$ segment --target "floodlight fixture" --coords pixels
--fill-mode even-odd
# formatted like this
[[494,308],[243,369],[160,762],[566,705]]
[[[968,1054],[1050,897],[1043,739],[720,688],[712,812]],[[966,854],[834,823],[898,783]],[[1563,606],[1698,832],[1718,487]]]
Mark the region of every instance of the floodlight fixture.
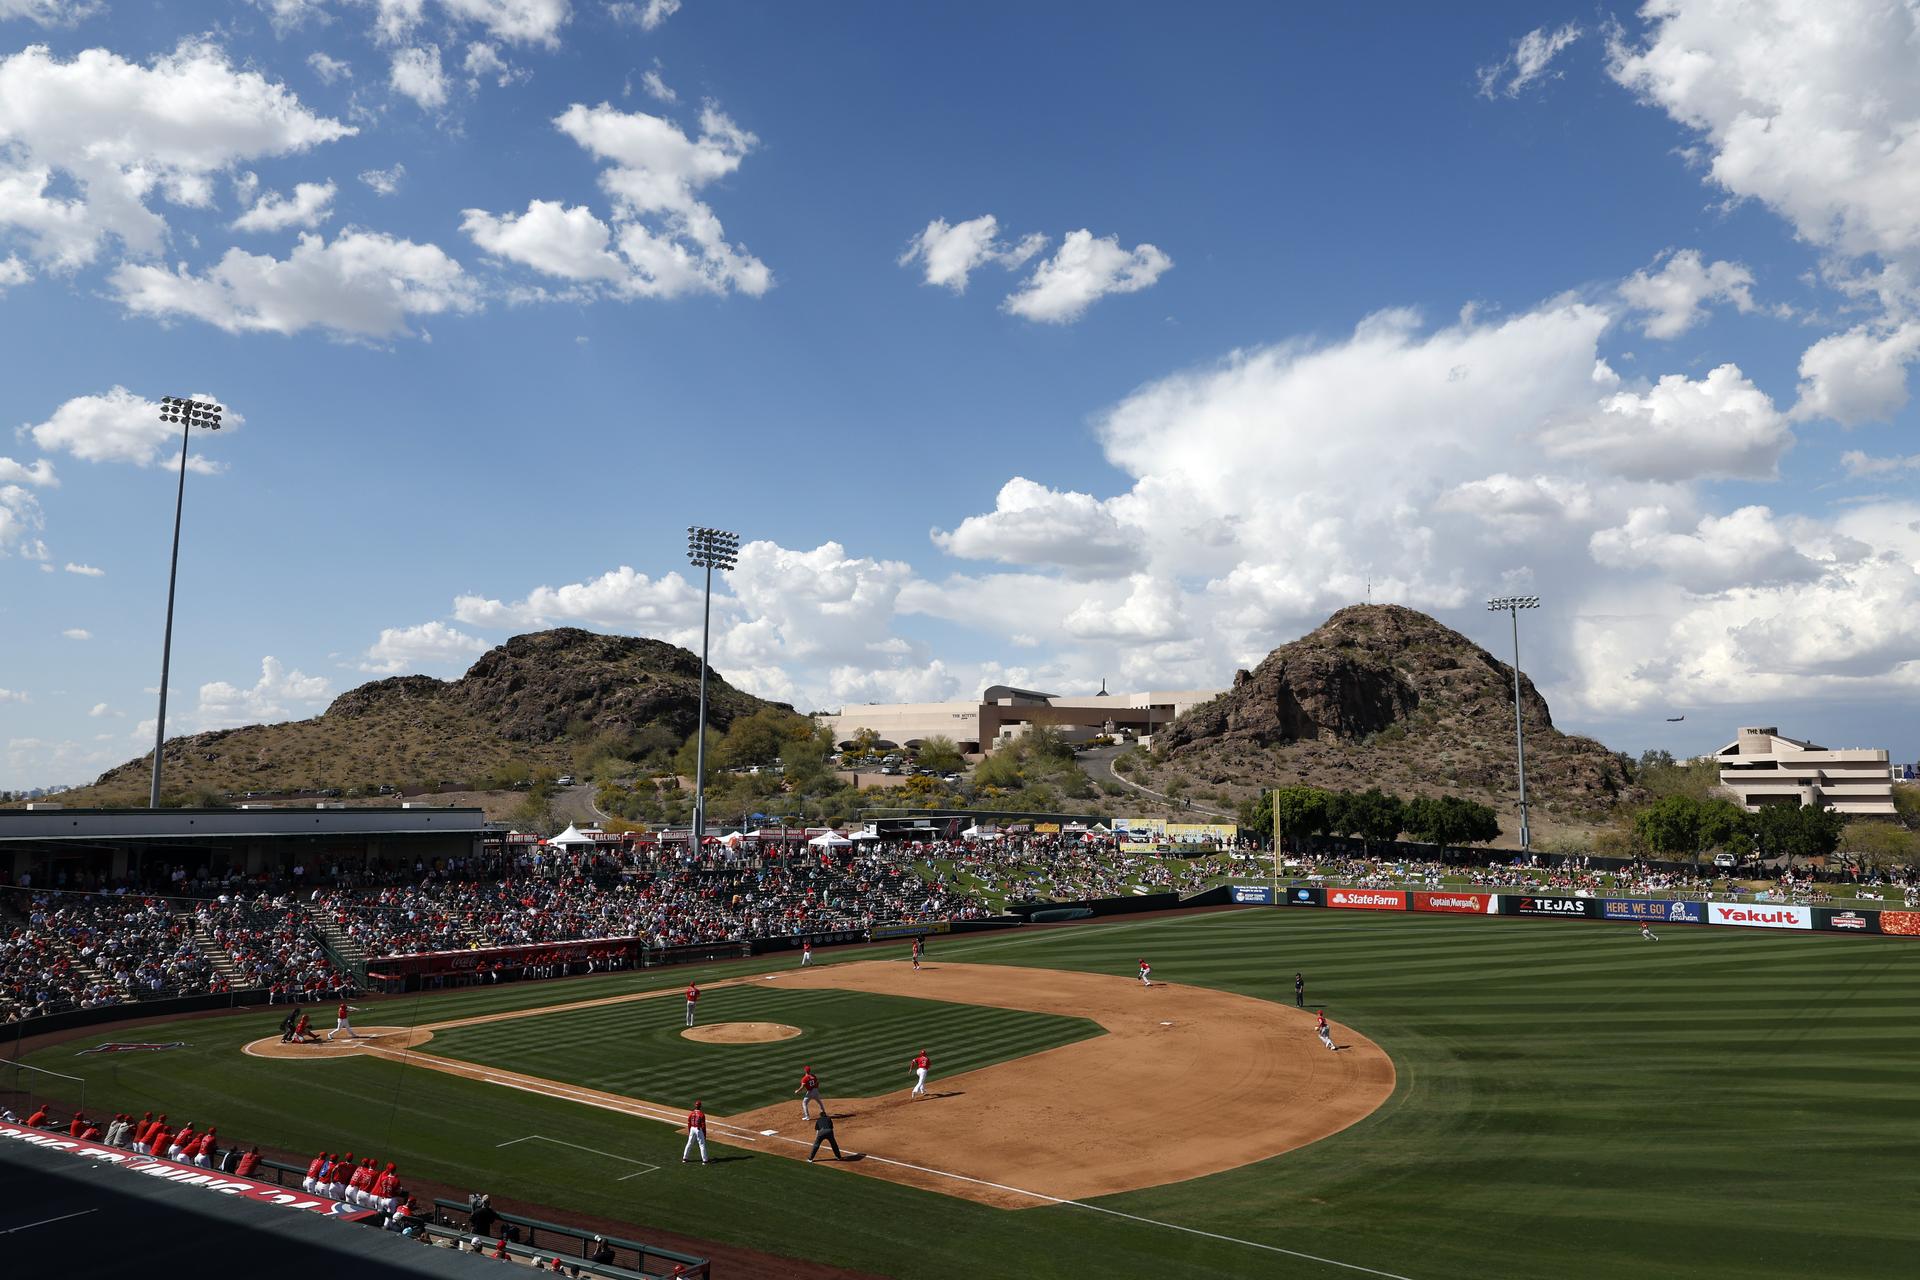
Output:
[[1488,611],[1508,611],[1512,622],[1513,650],[1512,678],[1516,735],[1516,765],[1518,781],[1520,826],[1519,840],[1522,853],[1530,851],[1530,831],[1524,755],[1524,725],[1522,713],[1520,678],[1520,660],[1517,619],[1519,611],[1538,608],[1541,600],[1536,596],[1509,595],[1488,600]]
[[220,429],[224,408],[219,404],[193,397],[165,396],[159,402],[159,421],[170,426],[179,425],[182,430],[182,446],[163,637],[163,659],[150,786],[150,808],[158,809],[160,805],[170,662],[171,637],[177,580],[177,568],[186,475],[191,432],[195,427],[215,431]]
[[702,526],[689,526],[688,531],[688,552],[690,563],[705,570],[700,688],[696,738],[696,774],[691,844],[696,851],[702,847],[705,830],[704,785],[704,767],[712,580],[714,570],[728,571],[736,566],[740,538],[737,532]]

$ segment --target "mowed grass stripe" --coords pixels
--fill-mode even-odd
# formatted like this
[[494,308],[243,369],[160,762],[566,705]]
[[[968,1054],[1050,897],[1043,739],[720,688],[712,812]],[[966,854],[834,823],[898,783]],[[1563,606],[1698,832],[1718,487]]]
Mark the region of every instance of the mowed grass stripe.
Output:
[[873,1096],[895,1091],[910,1084],[907,1062],[922,1047],[930,1051],[937,1076],[953,1075],[1102,1033],[1092,1021],[1028,1012],[835,990],[788,991],[758,986],[718,988],[704,995],[697,1012],[700,1023],[768,1021],[802,1028],[801,1037],[771,1043],[738,1045],[697,1042],[684,1037],[684,1000],[653,1000],[554,1013],[440,1031],[426,1052],[650,1100],[675,1103],[699,1096],[715,1114],[738,1112],[789,1099],[803,1064],[814,1066],[829,1097]]

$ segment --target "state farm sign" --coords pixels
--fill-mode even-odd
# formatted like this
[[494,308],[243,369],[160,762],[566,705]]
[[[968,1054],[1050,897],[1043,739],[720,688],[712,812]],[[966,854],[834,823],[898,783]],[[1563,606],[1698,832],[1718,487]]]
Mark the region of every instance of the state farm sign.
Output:
[[1757,903],[1749,904],[1709,901],[1707,905],[1709,924],[1761,928],[1811,930],[1813,923],[1812,908],[1796,905]]
[[1426,912],[1467,913],[1479,914],[1489,912],[1493,895],[1484,893],[1414,892],[1412,910]]
[[1326,892],[1326,906],[1338,908],[1385,910],[1406,910],[1407,892],[1398,890],[1376,890],[1329,888]]

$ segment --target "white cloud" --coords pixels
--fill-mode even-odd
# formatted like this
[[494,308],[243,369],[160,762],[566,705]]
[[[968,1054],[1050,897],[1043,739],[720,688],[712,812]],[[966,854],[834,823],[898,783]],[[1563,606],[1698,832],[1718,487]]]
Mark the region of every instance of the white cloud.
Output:
[[314,51],[307,59],[307,65],[311,68],[324,84],[332,85],[343,79],[352,79],[353,72],[350,64],[320,51]]
[[[117,385],[103,395],[82,395],[63,402],[45,422],[24,426],[18,432],[49,452],[64,452],[87,462],[125,462],[144,467],[161,463],[172,464],[177,460],[180,431],[159,419],[159,404]],[[200,432],[189,455],[189,469],[202,473],[216,473],[221,467],[203,456],[210,433]],[[246,423],[243,415],[223,405],[222,431],[234,430]],[[196,393],[190,398],[211,401],[211,397]]]
[[1121,249],[1115,236],[1096,239],[1088,229],[1070,232],[1052,257],[1039,263],[1032,275],[1002,304],[1005,311],[1036,322],[1067,323],[1079,318],[1092,303],[1105,295],[1136,292],[1151,287],[1172,264],[1172,259],[1152,244],[1140,244],[1130,251]]
[[696,624],[701,600],[700,590],[673,571],[655,580],[624,565],[591,581],[558,587],[538,586],[523,599],[509,603],[474,595],[456,597],[453,612],[456,620],[470,625],[494,628],[517,628],[572,624],[637,630],[644,634],[659,635]]
[[51,462],[45,459],[40,459],[29,465],[20,462],[10,457],[0,456],[0,484],[27,484],[39,487],[57,487],[58,481]]
[[492,78],[497,87],[504,87],[527,77],[527,73],[503,60],[493,45],[476,41],[468,46],[462,65],[469,78],[469,89],[476,89],[483,79]]
[[650,68],[642,74],[642,86],[649,96],[665,105],[672,105],[678,102],[678,94],[666,84],[657,68]]
[[[104,238],[117,237],[131,254],[152,254],[162,247],[168,224],[149,204],[157,197],[177,206],[204,208],[212,203],[214,177],[240,160],[297,153],[354,133],[355,129],[308,111],[293,93],[256,72],[236,69],[217,45],[188,42],[144,68],[103,49],[89,49],[62,63],[45,46],[31,46],[0,61],[0,222],[24,232],[37,258],[67,269],[92,262]],[[70,182],[77,195],[50,194],[58,177]]]
[[375,643],[368,648],[360,665],[362,670],[392,675],[414,671],[427,666],[442,666],[466,661],[486,651],[487,647],[481,640],[437,621],[409,627],[383,628]]
[[89,709],[88,715],[93,718],[99,718],[119,714],[107,702],[99,702]]
[[1751,292],[1754,280],[1750,269],[1739,263],[1720,260],[1705,265],[1698,250],[1686,249],[1668,252],[1655,260],[1658,271],[1638,270],[1618,287],[1620,296],[1632,310],[1643,315],[1642,330],[1649,337],[1662,340],[1676,338],[1706,318],[1706,305],[1714,302],[1729,303],[1745,314],[1758,309]]
[[262,658],[260,678],[251,687],[243,688],[224,681],[209,682],[200,686],[197,714],[200,729],[210,730],[289,716],[294,708],[309,709],[329,695],[331,683],[323,677],[306,675],[297,669],[288,671],[276,657]]
[[325,6],[325,0],[251,0],[252,4],[267,14],[277,35],[282,36],[301,27],[310,20],[323,24],[331,20]]
[[44,517],[37,497],[21,484],[0,483],[0,557],[16,554],[28,559],[45,559],[39,553],[45,546],[32,536],[44,526]]
[[1851,450],[1841,454],[1841,462],[1850,477],[1859,478],[1910,470],[1920,470],[1920,454],[1888,457],[1875,457],[1858,450]]
[[570,19],[571,11],[569,0],[439,0],[449,18],[480,24],[493,38],[511,44],[537,44],[551,48],[558,45],[560,31]]
[[1817,579],[1824,567],[1802,552],[1807,531],[1778,520],[1766,506],[1745,506],[1723,517],[1704,515],[1692,530],[1674,530],[1670,511],[1659,506],[1634,509],[1623,525],[1593,533],[1590,543],[1595,562],[1614,569],[1655,570],[1690,592],[1705,593]]
[[16,255],[11,254],[4,259],[0,259],[0,294],[4,293],[7,289],[28,282],[32,277],[31,268]]
[[1013,564],[1060,567],[1067,570],[1128,568],[1141,562],[1140,531],[1125,524],[1116,511],[1116,502],[1098,500],[1085,493],[1055,490],[1016,476],[1001,486],[993,512],[966,517],[952,532],[932,530],[933,543],[948,554],[965,559],[998,561]]
[[95,13],[100,7],[100,0],[0,0],[0,20],[25,19],[45,27],[70,26]]
[[1891,328],[1867,324],[1818,340],[1804,352],[1799,365],[1799,399],[1792,412],[1794,418],[1827,418],[1846,426],[1889,419],[1907,403],[1907,366],[1920,357],[1920,322],[1909,322]]
[[898,259],[899,266],[909,266],[917,262],[923,266],[925,284],[948,287],[956,293],[964,292],[973,269],[990,262],[1012,270],[1018,268],[1047,246],[1048,236],[1032,232],[1011,245],[1001,241],[997,216],[989,214],[950,225],[944,219],[934,218]]
[[85,641],[92,638],[92,633],[85,628],[67,628],[60,633],[67,639],[78,641]]
[[31,702],[31,696],[24,691],[18,691],[0,688],[0,703],[12,703],[27,704]]
[[398,162],[386,169],[370,169],[362,172],[358,179],[380,196],[391,196],[397,194],[406,172],[404,164]]
[[473,312],[480,307],[477,288],[456,261],[432,244],[418,244],[379,233],[348,229],[329,243],[317,234],[303,234],[286,260],[231,249],[205,274],[128,264],[117,269],[110,278],[122,302],[134,313],[160,317],[185,316],[201,319],[226,331],[292,334],[316,327],[349,337],[380,338],[409,335],[408,320],[415,316]]
[[617,0],[606,5],[607,13],[617,20],[633,23],[650,32],[656,29],[681,8],[682,0]]
[[424,110],[437,111],[446,105],[449,95],[449,85],[442,66],[438,45],[401,48],[393,54],[390,66],[389,85],[393,90],[411,99]]
[[[1568,23],[1550,31],[1543,27],[1532,30],[1515,42],[1513,50],[1499,61],[1478,69],[1477,78],[1481,96],[1491,98],[1500,95],[1512,98],[1548,75],[1552,61],[1581,36],[1583,31],[1575,24]],[[1553,72],[1551,78],[1559,78],[1560,72]]]
[[496,215],[480,209],[465,210],[462,228],[484,251],[578,285],[595,285],[618,297],[671,297],[693,292],[762,294],[773,282],[763,262],[727,240],[719,219],[695,194],[700,188],[735,171],[758,140],[709,103],[702,113],[700,135],[693,139],[670,121],[643,112],[624,113],[604,103],[594,109],[576,103],[553,121],[563,133],[608,165],[599,183],[612,200],[612,218],[605,222],[582,205],[569,209],[555,201],[531,200],[525,213]]
[[1679,374],[1666,375],[1643,393],[1622,389],[1609,397],[1593,412],[1551,427],[1542,437],[1549,453],[1558,458],[1584,460],[1613,475],[1635,480],[1684,480],[1710,477],[1764,479],[1775,476],[1779,459],[1793,441],[1786,419],[1736,365],[1726,364],[1713,369],[1703,380],[1691,381]]
[[106,575],[106,571],[91,565],[72,562],[67,562],[64,566],[65,572],[81,576],[92,577],[102,577]]
[[337,191],[332,181],[321,183],[298,183],[291,197],[284,197],[276,192],[264,192],[249,210],[231,224],[234,230],[252,232],[276,232],[292,227],[314,228],[331,216],[331,203]]
[[1913,52],[1920,44],[1920,11],[1910,4],[1867,0],[1659,0],[1641,10],[1650,30],[1639,43],[1617,32],[1609,43],[1609,71],[1615,79],[1701,138],[1711,180],[1733,196],[1760,200],[1789,221],[1805,241],[1848,254],[1904,255],[1920,248],[1920,76],[1915,75]]
[[1552,529],[1589,520],[1595,513],[1596,499],[1588,483],[1547,474],[1521,476],[1500,472],[1488,476],[1462,482],[1436,496],[1435,511],[1473,515],[1500,536],[1513,542],[1536,537]]

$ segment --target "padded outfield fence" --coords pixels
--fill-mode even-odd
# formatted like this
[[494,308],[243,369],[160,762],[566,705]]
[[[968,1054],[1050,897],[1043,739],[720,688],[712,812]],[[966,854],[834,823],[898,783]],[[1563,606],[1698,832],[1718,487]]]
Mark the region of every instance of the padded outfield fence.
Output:
[[1293,882],[1276,890],[1271,886],[1231,886],[1229,899],[1238,904],[1376,911],[1509,916],[1533,918],[1596,920],[1644,924],[1716,926],[1920,938],[1920,909],[1859,909],[1761,901],[1735,901],[1722,898],[1692,899],[1611,897],[1574,894],[1352,887]]

